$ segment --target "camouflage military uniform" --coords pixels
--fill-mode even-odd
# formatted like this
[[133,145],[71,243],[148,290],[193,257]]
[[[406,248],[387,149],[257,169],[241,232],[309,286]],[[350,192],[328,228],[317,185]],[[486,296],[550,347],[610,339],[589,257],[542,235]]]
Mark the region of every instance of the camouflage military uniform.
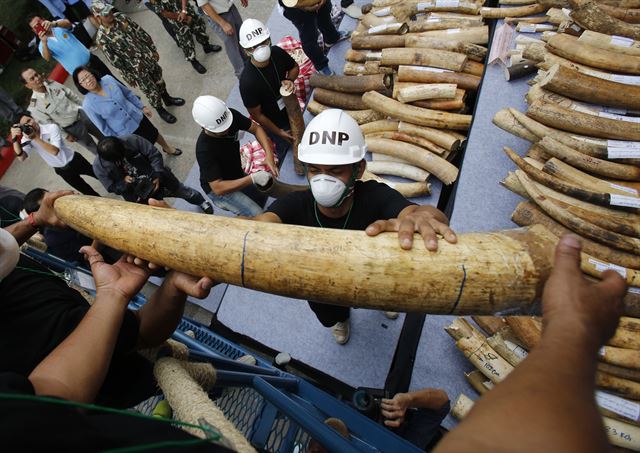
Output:
[[167,11],[177,13],[181,13],[181,4],[180,0],[149,0],[148,7],[150,9],[167,22],[172,28],[175,34],[175,38],[176,44],[183,50],[186,60],[191,60],[195,59],[195,46],[193,38],[195,37],[196,41],[205,47],[210,45],[204,22],[202,18],[197,14],[191,3],[187,3],[186,14],[192,18],[191,24],[181,23],[175,20],[161,16],[162,11]]
[[96,36],[96,42],[112,65],[118,69],[126,82],[133,87],[137,86],[147,97],[151,106],[157,109],[163,107],[162,100],[162,94],[166,92],[166,87],[162,74],[162,69],[157,62],[158,56],[157,50],[149,34],[135,22],[123,14],[114,12],[115,21],[113,27],[107,28],[101,25]]

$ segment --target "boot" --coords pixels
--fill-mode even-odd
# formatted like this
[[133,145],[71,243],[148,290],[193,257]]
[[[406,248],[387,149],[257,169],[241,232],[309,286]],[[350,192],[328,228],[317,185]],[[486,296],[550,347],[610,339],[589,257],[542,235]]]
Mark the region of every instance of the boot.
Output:
[[171,97],[165,89],[165,91],[162,95],[162,99],[166,106],[181,106],[185,104],[185,100],[181,98],[177,97]]
[[160,107],[156,109],[156,110],[159,116],[166,122],[172,124],[176,122],[176,117],[169,112],[164,108]]
[[214,52],[219,52],[222,48],[221,46],[213,44],[208,44],[202,46],[205,53],[208,54]]
[[206,68],[197,60],[194,58],[195,59],[189,60],[194,69],[195,69],[198,73],[203,74],[207,72]]

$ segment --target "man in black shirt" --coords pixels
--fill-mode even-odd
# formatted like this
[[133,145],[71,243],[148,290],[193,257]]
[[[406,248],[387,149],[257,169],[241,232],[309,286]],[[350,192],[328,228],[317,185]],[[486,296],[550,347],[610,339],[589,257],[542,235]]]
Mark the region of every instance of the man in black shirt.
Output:
[[[347,113],[337,109],[330,109],[323,112],[311,121],[304,132],[299,148],[299,160],[305,164],[310,190],[292,193],[275,201],[264,214],[257,216],[254,220],[327,228],[363,230],[371,237],[385,231],[397,231],[401,249],[412,248],[414,232],[420,233],[423,237],[426,248],[433,251],[437,249],[437,232],[449,242],[456,243],[456,236],[448,226],[448,220],[442,212],[431,206],[419,206],[410,202],[389,186],[372,181],[357,181],[362,175],[366,167],[365,156],[367,149],[363,135],[357,123]],[[350,336],[349,320],[350,308],[324,304],[309,301],[309,305],[323,325],[331,328],[337,344],[345,344]]]
[[196,190],[181,183],[169,168],[165,167],[160,153],[149,141],[135,134],[118,137],[106,137],[98,143],[98,155],[94,161],[93,168],[98,179],[108,191],[122,196],[125,200],[146,204],[149,198],[162,199],[166,197],[176,197],[184,199],[191,204],[198,206],[207,214],[213,214],[213,209],[210,203]]
[[288,91],[293,91],[293,82],[298,76],[299,68],[295,60],[282,49],[276,46],[271,46],[270,34],[266,26],[256,19],[246,19],[240,29],[240,44],[250,58],[250,64],[246,64],[240,78],[240,93],[244,104],[250,114],[266,131],[269,137],[274,141],[277,155],[280,165],[284,162],[285,155],[293,140],[283,98],[280,94],[280,88],[285,86]]
[[[0,231],[0,348],[3,352],[0,373],[15,373],[28,378],[36,395],[46,395],[82,402],[96,402],[119,407],[130,407],[156,392],[150,363],[136,353],[136,348],[147,348],[159,345],[170,336],[180,322],[187,296],[206,297],[214,283],[208,278],[199,279],[174,271],[169,272],[160,287],[139,311],[127,310],[129,299],[139,292],[149,276],[148,263],[134,264],[133,257],[124,257],[114,265],[108,265],[93,247],[83,247],[82,251],[91,266],[97,290],[95,301],[91,307],[79,292],[69,287],[65,281],[38,263],[18,253],[18,247],[42,227],[66,227],[53,210],[54,201],[72,191],[46,192],[39,209],[27,218]],[[7,236],[14,247],[6,247]]]
[[[194,101],[192,113],[195,122],[203,128],[196,144],[196,156],[200,171],[200,179],[201,187],[216,206],[242,216],[254,216],[262,213],[262,208],[268,197],[255,188],[254,183],[264,186],[274,177],[279,175],[278,168],[275,163],[270,141],[262,127],[234,109],[229,109],[223,101],[213,96],[200,96]],[[271,173],[262,170],[247,176],[242,169],[238,133],[242,130],[254,134],[265,151],[265,162]]]

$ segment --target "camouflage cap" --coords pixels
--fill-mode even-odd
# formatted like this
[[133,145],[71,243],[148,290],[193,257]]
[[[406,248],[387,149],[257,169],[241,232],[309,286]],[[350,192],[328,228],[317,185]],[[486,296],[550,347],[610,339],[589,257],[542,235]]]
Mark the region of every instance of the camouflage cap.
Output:
[[111,13],[114,6],[102,0],[93,0],[91,7],[91,11],[94,15],[99,16],[106,16]]

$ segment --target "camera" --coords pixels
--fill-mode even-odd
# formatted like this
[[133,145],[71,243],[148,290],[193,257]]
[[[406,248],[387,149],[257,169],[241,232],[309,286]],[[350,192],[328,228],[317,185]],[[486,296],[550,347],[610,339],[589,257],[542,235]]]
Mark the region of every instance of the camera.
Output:
[[133,191],[138,203],[146,204],[153,193],[154,187],[153,180],[149,177],[145,175],[136,178],[136,179],[133,183]]
[[371,419],[379,423],[383,423],[384,419],[381,413],[381,400],[384,398],[389,398],[389,391],[384,389],[370,388],[364,387],[360,387],[353,393],[352,400],[352,404],[357,410]]
[[31,125],[27,124],[22,124],[19,126],[23,134],[27,136],[31,135],[34,131],[33,127]]

